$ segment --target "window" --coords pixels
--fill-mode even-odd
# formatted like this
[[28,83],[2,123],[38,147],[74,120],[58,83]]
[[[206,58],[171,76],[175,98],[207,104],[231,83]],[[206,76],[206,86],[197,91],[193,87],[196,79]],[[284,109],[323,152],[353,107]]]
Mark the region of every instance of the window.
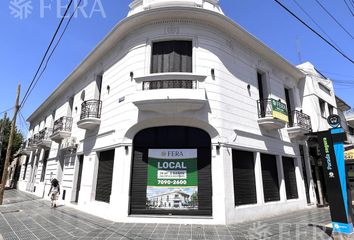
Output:
[[276,156],[267,154],[261,154],[261,160],[262,176],[263,186],[264,198],[265,202],[275,201],[279,201],[280,199],[279,186],[278,174],[277,169]]
[[176,72],[192,72],[192,41],[165,41],[153,43],[152,50],[151,73]]
[[325,117],[326,113],[325,112],[325,101],[324,101],[321,99],[319,99],[319,103],[321,115],[323,117]]
[[319,82],[318,84],[320,89],[326,93],[326,94],[331,95],[331,91],[328,87],[323,84]]
[[332,115],[333,113],[334,107],[332,105],[328,104],[329,115]]
[[236,207],[237,206],[247,204],[253,204],[257,203],[256,188],[255,180],[254,161],[254,156],[253,152],[244,151],[236,150],[232,150],[233,168],[234,193]]
[[282,160],[283,164],[284,178],[286,190],[286,193],[287,199],[297,199],[298,197],[297,185],[296,178],[295,170],[294,159],[292,158],[287,157],[283,157]]

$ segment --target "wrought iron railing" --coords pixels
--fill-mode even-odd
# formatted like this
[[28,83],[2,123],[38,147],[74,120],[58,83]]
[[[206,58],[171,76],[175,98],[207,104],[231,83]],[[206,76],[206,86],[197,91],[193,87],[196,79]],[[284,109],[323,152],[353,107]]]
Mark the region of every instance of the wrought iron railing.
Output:
[[61,117],[54,122],[53,130],[53,134],[57,133],[61,131],[64,131],[71,132],[73,119],[70,117],[62,116],[64,117]]
[[195,80],[154,80],[152,81],[144,81],[143,84],[143,90],[147,90],[166,89],[172,89],[176,88],[187,89],[196,89],[197,87],[197,81]]
[[272,103],[272,99],[261,99],[263,100],[258,100],[257,102],[258,118],[270,117],[274,116],[271,114],[273,114]]
[[46,128],[42,129],[39,133],[39,141],[41,141],[49,139],[50,135],[52,135],[52,129],[50,128]]
[[39,139],[39,134],[37,134],[39,133],[35,134],[30,138],[28,140],[28,146],[31,146],[29,147],[36,145],[38,143]]
[[289,121],[288,127],[300,127],[309,131],[311,131],[311,120],[310,116],[302,112],[303,111],[293,110],[289,116],[289,119],[292,119],[292,121]]
[[88,118],[100,118],[101,116],[101,111],[102,101],[98,100],[87,100],[82,103],[81,108],[80,120],[82,120]]

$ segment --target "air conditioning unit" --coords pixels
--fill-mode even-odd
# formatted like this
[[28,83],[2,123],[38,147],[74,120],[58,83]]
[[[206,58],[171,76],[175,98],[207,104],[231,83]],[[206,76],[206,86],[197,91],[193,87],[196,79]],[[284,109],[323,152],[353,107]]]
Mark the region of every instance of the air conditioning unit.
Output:
[[61,144],[61,149],[65,149],[69,150],[72,149],[76,149],[78,146],[76,137],[71,137],[63,139],[62,143]]

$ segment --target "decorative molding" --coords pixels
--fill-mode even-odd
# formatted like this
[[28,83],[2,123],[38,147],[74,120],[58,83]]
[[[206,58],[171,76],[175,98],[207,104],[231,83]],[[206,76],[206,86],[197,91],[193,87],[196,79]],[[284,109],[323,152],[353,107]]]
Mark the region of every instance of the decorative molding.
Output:
[[175,25],[171,25],[173,24],[170,25],[165,28],[165,34],[179,34],[180,32],[180,27]]

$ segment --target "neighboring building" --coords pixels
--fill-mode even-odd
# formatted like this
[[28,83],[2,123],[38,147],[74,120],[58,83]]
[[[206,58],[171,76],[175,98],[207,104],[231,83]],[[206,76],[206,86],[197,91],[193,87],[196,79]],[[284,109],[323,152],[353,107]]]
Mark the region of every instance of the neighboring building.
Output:
[[[341,117],[341,125],[347,133],[347,144],[353,141],[353,137],[350,135],[349,127],[343,113],[350,109],[350,108],[345,102],[335,95],[332,81],[325,76],[314,67],[311,63],[307,62],[298,66],[306,75],[305,81],[302,81],[300,88],[301,89],[303,112],[307,114],[311,117],[312,129],[313,133],[328,130],[330,127],[327,121],[328,116],[335,113]],[[327,195],[327,189],[324,175],[323,164],[322,162],[318,144],[316,134],[310,134],[307,141],[310,158],[311,171],[313,180],[309,183],[315,188],[316,200],[317,204],[321,206],[328,204]]]
[[[227,224],[271,216],[307,208],[316,203],[317,184],[318,175],[317,156],[312,155],[310,164],[309,152],[317,154],[316,144],[310,142],[308,151],[307,133],[329,129],[325,119],[336,107],[332,83],[324,78],[307,63],[296,68],[229,19],[223,15],[217,0],[161,0],[157,1],[135,0],[130,5],[131,11],[95,49],[28,119],[30,124],[29,141],[26,150],[31,153],[24,159],[18,188],[41,196],[48,191],[51,178],[59,179],[63,191],[61,199],[67,204],[75,203],[80,209],[112,220],[130,222],[199,223]],[[191,189],[197,196],[178,194],[183,200],[179,206],[186,206],[196,198],[198,205],[190,208],[176,209],[151,208],[151,202],[147,196],[147,182],[154,188]],[[151,156],[151,149],[161,152],[161,156]],[[161,203],[168,205],[167,196]],[[198,216],[183,219],[183,215]],[[160,218],[148,217],[161,214]]]

